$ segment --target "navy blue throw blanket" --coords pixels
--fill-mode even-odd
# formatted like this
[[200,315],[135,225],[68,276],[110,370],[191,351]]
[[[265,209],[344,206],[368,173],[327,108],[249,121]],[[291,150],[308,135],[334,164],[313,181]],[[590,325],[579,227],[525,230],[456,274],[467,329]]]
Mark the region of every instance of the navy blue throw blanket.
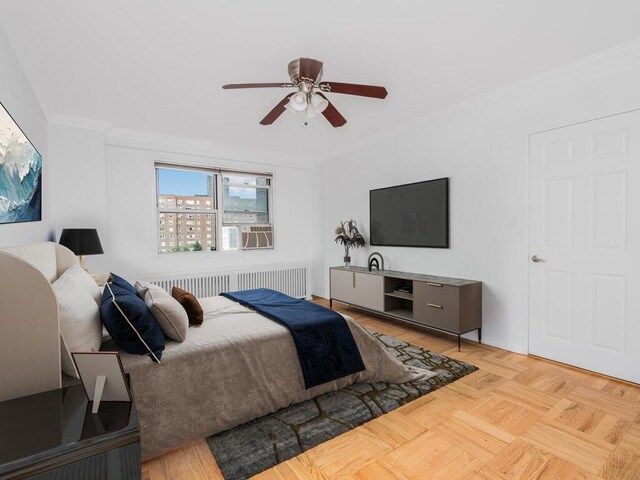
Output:
[[295,343],[305,383],[307,389],[362,371],[365,367],[356,343],[345,319],[337,313],[320,305],[303,300],[294,298],[270,289],[254,289],[220,294],[252,309],[269,318],[285,325],[290,331]]

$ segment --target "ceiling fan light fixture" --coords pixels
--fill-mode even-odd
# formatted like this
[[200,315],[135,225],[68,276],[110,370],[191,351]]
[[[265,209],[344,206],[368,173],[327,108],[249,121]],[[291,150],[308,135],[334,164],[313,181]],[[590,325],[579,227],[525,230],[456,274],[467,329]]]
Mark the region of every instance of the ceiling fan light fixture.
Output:
[[305,81],[300,83],[299,86],[300,91],[306,94],[308,94],[312,92],[313,88],[310,84]]
[[328,101],[324,98],[317,94],[313,94],[311,97],[311,104],[316,114],[319,114],[323,112],[328,106]]
[[310,119],[315,117],[317,112],[316,111],[314,107],[311,103],[308,103],[306,108],[305,111],[305,116]]
[[[323,73],[323,62],[310,58],[302,57],[289,62],[288,69],[290,82],[282,83],[255,83],[227,84],[223,85],[222,89],[273,88],[291,88],[295,90],[284,97],[275,106],[260,122],[261,125],[271,125],[287,110],[292,113],[305,112],[306,119],[322,114],[331,125],[335,128],[343,126],[348,122],[324,94],[340,94],[381,99],[387,98],[387,89],[381,86],[336,82],[320,81]],[[304,124],[309,124],[305,119]]]
[[300,112],[305,110],[307,106],[307,96],[303,92],[299,91],[291,97],[289,104],[294,110]]

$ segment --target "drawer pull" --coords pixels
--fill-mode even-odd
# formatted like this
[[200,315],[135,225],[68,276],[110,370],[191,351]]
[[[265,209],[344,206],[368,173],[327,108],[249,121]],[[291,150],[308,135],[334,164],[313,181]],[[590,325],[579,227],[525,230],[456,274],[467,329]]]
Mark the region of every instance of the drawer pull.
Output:
[[431,303],[427,303],[428,306],[434,308],[442,309],[444,307],[441,305]]
[[427,282],[427,285],[435,287],[442,287],[443,285],[439,283],[429,282]]

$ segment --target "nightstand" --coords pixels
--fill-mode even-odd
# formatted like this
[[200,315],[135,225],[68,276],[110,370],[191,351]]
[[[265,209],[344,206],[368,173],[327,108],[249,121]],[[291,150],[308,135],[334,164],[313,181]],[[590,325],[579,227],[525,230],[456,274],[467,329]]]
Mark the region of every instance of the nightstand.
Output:
[[81,385],[73,386],[0,402],[0,480],[25,478],[41,480],[54,479],[119,480],[141,480],[140,437],[138,419],[134,402],[102,402],[98,414],[91,414],[91,406]]

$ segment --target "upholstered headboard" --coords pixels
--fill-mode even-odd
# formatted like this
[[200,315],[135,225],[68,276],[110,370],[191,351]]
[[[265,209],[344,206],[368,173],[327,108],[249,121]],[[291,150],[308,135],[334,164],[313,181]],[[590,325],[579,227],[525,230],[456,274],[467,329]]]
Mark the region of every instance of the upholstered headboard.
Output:
[[57,278],[75,263],[77,263],[77,259],[71,250],[59,244],[51,242],[43,242],[30,245],[0,248],[0,252],[9,253],[27,262],[39,270],[49,283],[53,283]]
[[60,275],[77,261],[75,255],[68,249],[51,241],[32,245],[1,248],[0,253],[0,401],[53,389],[61,387],[60,348],[60,339],[57,301],[51,285]]

